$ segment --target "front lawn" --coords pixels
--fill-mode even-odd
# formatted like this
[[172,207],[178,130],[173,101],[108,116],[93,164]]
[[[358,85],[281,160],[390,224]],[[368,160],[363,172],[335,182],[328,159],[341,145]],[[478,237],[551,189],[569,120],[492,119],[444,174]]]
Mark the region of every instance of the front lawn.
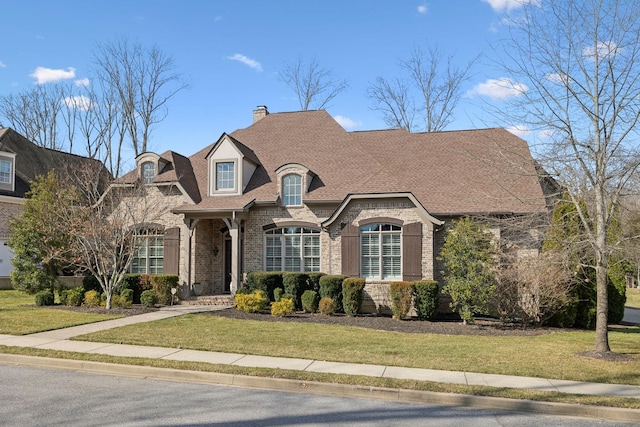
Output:
[[109,315],[93,313],[83,313],[66,310],[34,306],[34,296],[15,290],[0,290],[0,334],[13,335],[23,335],[52,330],[122,317],[118,315]]
[[334,325],[288,322],[267,322],[233,319],[207,314],[190,315],[103,331],[76,338],[82,340],[171,347],[176,348],[347,362],[526,376],[597,382],[640,385],[640,327],[616,327],[611,330],[610,341],[613,351],[628,355],[633,360],[625,362],[613,362],[584,357],[578,354],[593,351],[595,340],[593,331],[562,331],[536,336],[479,336],[400,333]]
[[640,309],[640,289],[636,288],[631,289],[627,288],[626,292],[626,296],[627,298],[625,306]]

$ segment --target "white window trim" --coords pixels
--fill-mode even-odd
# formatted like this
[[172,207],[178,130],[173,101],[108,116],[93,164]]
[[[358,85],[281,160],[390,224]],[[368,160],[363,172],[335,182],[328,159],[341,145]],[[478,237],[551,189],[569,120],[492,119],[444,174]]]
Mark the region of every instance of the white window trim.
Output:
[[13,185],[14,179],[14,159],[9,160],[1,159],[0,160],[0,164],[3,163],[7,163],[9,166],[9,174],[8,181],[0,181],[0,184],[7,185]]
[[[216,159],[211,161],[211,170],[210,175],[212,183],[211,188],[211,194],[216,195],[225,195],[238,194],[239,182],[238,183],[239,169],[238,159]],[[233,176],[234,184],[232,189],[217,189],[217,165],[222,163],[232,163],[234,166]]]
[[[289,228],[291,227],[285,226],[269,230],[268,230],[263,233],[263,265],[265,271],[292,271],[285,269],[286,251],[286,246],[284,242],[284,236],[300,236],[300,270],[291,272],[300,272],[304,273],[319,272],[321,268],[322,256],[322,252],[321,231],[314,228],[301,226],[293,226],[297,228],[301,228],[301,233],[287,234],[282,233],[278,234],[269,234],[270,231]],[[281,241],[280,250],[281,250],[280,259],[280,269],[276,270],[267,270],[267,241],[268,237],[276,237],[280,237]],[[304,238],[307,236],[318,236],[318,257],[306,257],[304,253],[305,248],[304,243]],[[318,258],[318,270],[305,270],[305,258]],[[304,232],[304,229],[314,230],[314,233]]]
[[[282,200],[283,206],[288,207],[299,207],[303,206],[303,199],[304,191],[303,193],[304,181],[304,177],[297,173],[288,173],[281,177],[282,195]],[[299,191],[300,203],[298,204],[288,204],[285,202],[286,198],[286,192],[285,179],[291,176],[297,176],[300,180],[299,184],[299,188],[300,192]]]
[[[153,181],[157,175],[157,173],[158,165],[153,161],[144,161],[140,166],[140,172],[142,179],[143,183],[146,185],[153,184]],[[153,175],[151,176],[146,176],[145,173],[145,165],[152,165],[153,167]]]
[[[372,224],[367,224],[359,227],[360,231],[359,236],[359,252],[360,276],[369,280],[402,280],[403,274],[402,268],[403,264],[403,240],[402,227],[396,224],[382,223],[376,223]],[[383,268],[384,268],[383,263],[384,258],[382,244],[384,234],[390,235],[391,234],[398,234],[400,238],[399,246],[400,250],[400,270],[399,275],[389,276],[385,275]],[[363,234],[368,234],[366,235],[376,234],[379,236],[378,243],[378,247],[379,251],[378,255],[379,267],[379,276],[364,276],[363,269],[362,254]],[[374,224],[395,226],[400,228],[400,230],[384,231],[381,230],[372,232],[363,232],[362,228]]]

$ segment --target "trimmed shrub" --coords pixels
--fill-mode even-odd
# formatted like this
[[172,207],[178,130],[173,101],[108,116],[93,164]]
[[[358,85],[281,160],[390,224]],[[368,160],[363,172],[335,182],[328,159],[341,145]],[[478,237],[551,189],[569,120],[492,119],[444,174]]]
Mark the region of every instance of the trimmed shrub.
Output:
[[[172,296],[171,289],[175,288],[179,291],[179,285],[178,287],[179,277],[176,275],[150,275],[149,278],[152,285],[158,296],[158,303],[162,305],[168,305],[172,303]],[[176,301],[180,299],[179,292],[175,296]]]
[[258,290],[264,291],[270,301],[275,301],[274,290],[278,288],[283,288],[283,272],[276,272],[257,271],[247,273],[247,280],[246,285],[251,292]]
[[334,300],[330,297],[324,297],[320,299],[318,307],[318,311],[322,314],[327,315],[333,315],[336,311],[336,305]]
[[318,309],[319,297],[316,291],[311,290],[307,290],[302,294],[301,301],[302,305],[302,309],[307,313],[315,313]]
[[113,304],[116,306],[124,308],[130,308],[133,302],[134,289],[123,289],[120,293],[119,298],[117,298],[117,305]]
[[54,305],[55,296],[54,295],[53,291],[49,289],[45,290],[43,290],[36,293],[35,296],[35,302],[36,306],[50,306]]
[[84,298],[84,287],[80,286],[68,290],[66,299],[65,304],[68,306],[81,306],[83,302]]
[[123,278],[120,289],[123,290],[127,289],[131,289],[133,292],[132,304],[141,304],[140,298],[141,294],[144,289],[142,289],[140,281],[140,274],[126,274]]
[[246,312],[250,313],[254,313],[259,312],[265,310],[269,302],[265,292],[261,290],[257,290],[249,294],[235,294],[235,304],[237,309]]
[[617,281],[612,278],[609,282],[608,287],[608,324],[619,324],[622,320],[624,316],[624,308],[626,301],[626,281]]
[[62,290],[58,290],[58,295],[60,304],[63,305],[67,305],[67,300],[70,290],[66,289],[60,289]]
[[320,286],[320,298],[328,297],[332,298],[335,304],[335,312],[343,312],[342,299],[343,301],[342,292],[342,282],[349,277],[348,276],[340,275],[322,275],[319,280]]
[[148,289],[143,291],[142,292],[140,297],[141,301],[141,304],[145,306],[146,307],[151,307],[155,306],[158,302],[158,297],[154,289]]
[[395,319],[404,319],[408,314],[412,306],[412,300],[413,288],[411,282],[401,281],[396,282],[391,282],[390,287],[390,293],[392,317]]
[[414,299],[414,303],[418,319],[423,320],[435,320],[438,314],[439,300],[439,286],[437,282],[433,280],[426,280],[424,281],[418,281],[412,282]]
[[302,307],[301,300],[302,293],[309,288],[309,278],[308,274],[304,273],[290,272],[285,272],[282,276],[284,291],[285,289],[285,293],[290,294],[294,297],[295,308],[299,309]]
[[274,291],[274,301],[277,302],[281,301],[282,297],[284,293],[284,289],[282,288],[276,288]]
[[313,290],[318,295],[320,295],[320,278],[325,275],[325,273],[319,272],[309,272],[308,275],[309,280],[307,289]]
[[95,290],[92,290],[85,292],[84,296],[83,305],[87,307],[99,307],[101,304],[101,297],[99,292]]
[[289,298],[282,298],[281,301],[272,303],[271,306],[271,316],[283,317],[287,315],[292,314],[295,310],[294,301]]
[[344,313],[351,317],[356,316],[362,305],[364,289],[366,282],[364,278],[351,278],[351,277],[344,280],[342,284],[343,304]]
[[83,277],[82,285],[85,292],[89,291],[94,290],[98,292],[102,292],[102,288],[99,282],[96,278],[96,277],[92,275],[88,275],[88,276]]
[[236,294],[250,294],[251,292],[251,291],[246,285],[237,289]]

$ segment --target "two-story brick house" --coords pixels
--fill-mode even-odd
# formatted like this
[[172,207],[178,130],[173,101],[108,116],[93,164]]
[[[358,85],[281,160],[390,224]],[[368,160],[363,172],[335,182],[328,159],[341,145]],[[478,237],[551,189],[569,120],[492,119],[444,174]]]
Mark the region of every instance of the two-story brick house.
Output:
[[151,245],[134,263],[134,271],[141,273],[166,272],[177,273],[188,290],[195,281],[204,285],[204,294],[234,293],[247,272],[261,270],[286,271],[313,271],[364,277],[367,281],[367,300],[379,304],[387,299],[389,282],[399,280],[438,279],[437,253],[443,241],[445,224],[462,215],[514,216],[546,211],[544,187],[526,142],[503,129],[489,129],[412,134],[402,130],[347,132],[324,110],[269,114],[265,107],[259,107],[255,112],[252,126],[223,135],[214,143],[187,158],[171,151],[160,155],[145,152],[137,160],[138,168],[116,182],[121,185],[141,179],[148,184],[150,195],[164,200],[164,209],[154,227],[156,235]]

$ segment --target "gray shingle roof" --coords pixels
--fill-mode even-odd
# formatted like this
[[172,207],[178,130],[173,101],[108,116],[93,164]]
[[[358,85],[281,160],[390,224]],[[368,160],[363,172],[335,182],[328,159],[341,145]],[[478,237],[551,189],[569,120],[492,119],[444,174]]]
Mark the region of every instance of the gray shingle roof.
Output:
[[90,167],[100,171],[98,176],[104,190],[112,178],[101,162],[85,157],[41,147],[33,143],[11,128],[2,128],[0,132],[0,151],[10,152],[16,154],[15,174],[16,176],[15,191],[9,195],[23,197],[29,189],[29,183],[41,175],[45,175],[52,170],[63,172],[69,171],[81,167]]

